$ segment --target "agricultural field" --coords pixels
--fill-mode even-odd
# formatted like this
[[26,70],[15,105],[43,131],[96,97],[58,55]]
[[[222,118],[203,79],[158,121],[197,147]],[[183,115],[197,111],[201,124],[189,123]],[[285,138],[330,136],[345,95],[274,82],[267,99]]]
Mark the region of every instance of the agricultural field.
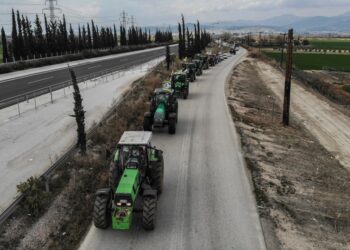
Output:
[[[305,70],[325,70],[325,69],[337,71],[341,71],[350,72],[350,55],[328,54],[324,54],[302,53],[295,53],[293,56],[293,63],[298,69]],[[268,56],[275,59],[275,60],[280,61],[281,53],[271,52],[263,52]],[[286,58],[286,53],[284,56],[284,61]]]
[[311,39],[309,40],[312,47],[316,49],[321,49],[340,50],[350,50],[350,39],[334,38],[327,39],[325,38],[314,38],[316,39]]

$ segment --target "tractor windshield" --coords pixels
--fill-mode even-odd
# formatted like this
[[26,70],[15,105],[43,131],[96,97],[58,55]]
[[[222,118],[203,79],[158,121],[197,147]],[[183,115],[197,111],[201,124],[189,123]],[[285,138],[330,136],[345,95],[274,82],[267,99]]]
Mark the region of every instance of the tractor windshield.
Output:
[[119,153],[120,151],[119,163],[122,168],[124,168],[127,166],[131,168],[137,168],[139,167],[141,171],[146,168],[147,162],[146,148],[145,146],[135,145],[124,145],[120,148]]

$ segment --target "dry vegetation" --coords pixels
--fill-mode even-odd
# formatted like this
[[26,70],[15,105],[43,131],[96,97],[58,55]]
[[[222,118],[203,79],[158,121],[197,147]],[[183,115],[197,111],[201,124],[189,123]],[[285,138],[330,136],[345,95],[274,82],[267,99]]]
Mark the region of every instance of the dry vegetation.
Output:
[[133,83],[131,88],[126,92],[123,101],[115,108],[113,113],[105,123],[101,124],[97,131],[88,142],[88,155],[84,157],[77,155],[68,161],[65,166],[54,174],[50,184],[50,202],[37,219],[28,214],[25,208],[26,202],[0,231],[0,249],[75,249],[91,224],[94,194],[98,188],[108,185],[108,174],[109,158],[124,130],[142,130],[143,115],[147,108],[148,97],[155,88],[160,86],[162,80],[168,79],[170,72],[180,67],[180,63],[177,59],[170,71],[166,71],[164,65],[159,66],[144,78]]
[[241,136],[242,147],[247,164],[251,172],[263,228],[269,250],[271,249],[350,249],[350,173],[327,151],[299,124],[295,122],[289,127],[283,127],[280,123],[280,107],[275,107],[275,112],[273,112],[272,98],[273,94],[267,89],[258,77],[256,70],[249,60],[242,63],[233,73],[227,95],[235,124]]

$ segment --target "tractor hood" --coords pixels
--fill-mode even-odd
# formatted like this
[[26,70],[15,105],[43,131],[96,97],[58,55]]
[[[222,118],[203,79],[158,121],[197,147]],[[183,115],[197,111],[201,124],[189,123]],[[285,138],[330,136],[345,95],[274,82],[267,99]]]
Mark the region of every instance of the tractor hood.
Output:
[[162,126],[164,122],[166,114],[166,106],[164,102],[160,102],[162,103],[159,103],[155,112],[154,117],[154,125],[157,126]]

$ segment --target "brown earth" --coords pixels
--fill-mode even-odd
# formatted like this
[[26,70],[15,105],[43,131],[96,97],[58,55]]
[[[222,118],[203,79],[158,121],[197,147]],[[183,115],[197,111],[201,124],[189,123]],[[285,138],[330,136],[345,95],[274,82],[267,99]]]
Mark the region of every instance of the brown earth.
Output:
[[234,71],[228,89],[228,100],[237,129],[240,133],[243,151],[248,167],[251,172],[260,215],[268,249],[350,249],[350,174],[317,140],[304,126],[297,118],[293,118],[291,126],[285,128],[280,124],[281,110],[281,103],[275,94],[264,84],[255,64],[255,59],[250,58],[241,63]]

